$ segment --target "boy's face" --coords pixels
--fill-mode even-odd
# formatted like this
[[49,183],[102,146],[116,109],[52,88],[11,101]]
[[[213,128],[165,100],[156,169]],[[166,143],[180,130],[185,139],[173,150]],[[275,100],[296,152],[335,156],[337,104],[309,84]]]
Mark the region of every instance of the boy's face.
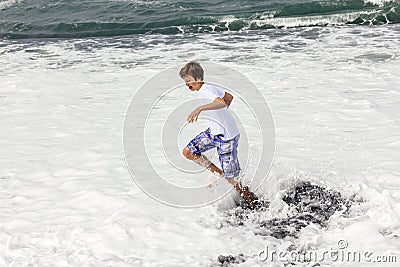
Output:
[[198,91],[201,87],[203,83],[204,82],[200,79],[195,80],[191,75],[185,75],[183,78],[186,84],[187,87],[188,85],[189,90],[194,91]]

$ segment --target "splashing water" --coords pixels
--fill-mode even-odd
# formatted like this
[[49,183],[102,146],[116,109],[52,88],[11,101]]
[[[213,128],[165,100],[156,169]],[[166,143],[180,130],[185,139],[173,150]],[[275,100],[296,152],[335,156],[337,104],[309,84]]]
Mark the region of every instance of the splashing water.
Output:
[[[250,222],[256,225],[254,233],[258,235],[271,236],[280,239],[284,238],[288,236],[296,237],[299,232],[305,227],[312,223],[325,227],[330,217],[336,212],[341,212],[345,213],[351,205],[351,201],[342,197],[340,193],[331,189],[328,189],[321,186],[312,184],[306,181],[300,181],[292,188],[288,190],[282,199],[290,207],[291,214],[285,218],[280,218],[264,219],[255,215],[239,202],[238,207],[231,210],[225,211],[225,216],[228,217],[226,221],[227,225],[236,226],[248,225]],[[262,200],[262,204],[259,210],[252,212],[262,214],[268,209],[268,201]]]

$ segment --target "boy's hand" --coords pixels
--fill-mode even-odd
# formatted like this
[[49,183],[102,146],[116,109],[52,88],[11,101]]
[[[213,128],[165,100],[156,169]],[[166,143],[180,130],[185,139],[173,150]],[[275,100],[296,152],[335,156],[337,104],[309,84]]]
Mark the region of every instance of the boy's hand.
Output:
[[201,111],[214,110],[223,108],[227,106],[223,99],[217,97],[214,101],[208,104],[197,107],[196,109],[191,112],[187,119],[187,120],[189,123],[197,121],[199,115]]
[[201,107],[199,107],[197,108],[190,113],[187,119],[188,122],[191,123],[197,121],[199,115],[202,110]]

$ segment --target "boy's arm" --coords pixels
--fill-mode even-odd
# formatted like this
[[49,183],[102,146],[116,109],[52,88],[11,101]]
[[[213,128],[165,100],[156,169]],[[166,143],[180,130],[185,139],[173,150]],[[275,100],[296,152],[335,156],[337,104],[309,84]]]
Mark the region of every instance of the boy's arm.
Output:
[[217,97],[214,101],[208,104],[203,105],[198,107],[190,113],[190,114],[187,119],[188,122],[193,122],[197,121],[197,119],[201,111],[210,110],[214,110],[223,108],[227,106],[224,100],[219,97]]
[[226,92],[225,93],[222,99],[226,104],[228,108],[229,107],[232,101],[233,97],[230,93]]
[[214,101],[208,104],[207,104],[200,106],[199,107],[201,111],[208,110],[213,110],[220,109],[226,107],[227,107],[227,105],[224,100],[219,97],[216,97]]

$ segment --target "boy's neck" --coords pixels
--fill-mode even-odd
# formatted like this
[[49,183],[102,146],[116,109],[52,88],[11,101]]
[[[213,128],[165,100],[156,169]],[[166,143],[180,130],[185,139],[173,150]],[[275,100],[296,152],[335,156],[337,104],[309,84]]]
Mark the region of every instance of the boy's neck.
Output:
[[205,82],[204,81],[200,81],[201,84],[198,90],[196,91],[200,91],[200,90],[204,84]]

